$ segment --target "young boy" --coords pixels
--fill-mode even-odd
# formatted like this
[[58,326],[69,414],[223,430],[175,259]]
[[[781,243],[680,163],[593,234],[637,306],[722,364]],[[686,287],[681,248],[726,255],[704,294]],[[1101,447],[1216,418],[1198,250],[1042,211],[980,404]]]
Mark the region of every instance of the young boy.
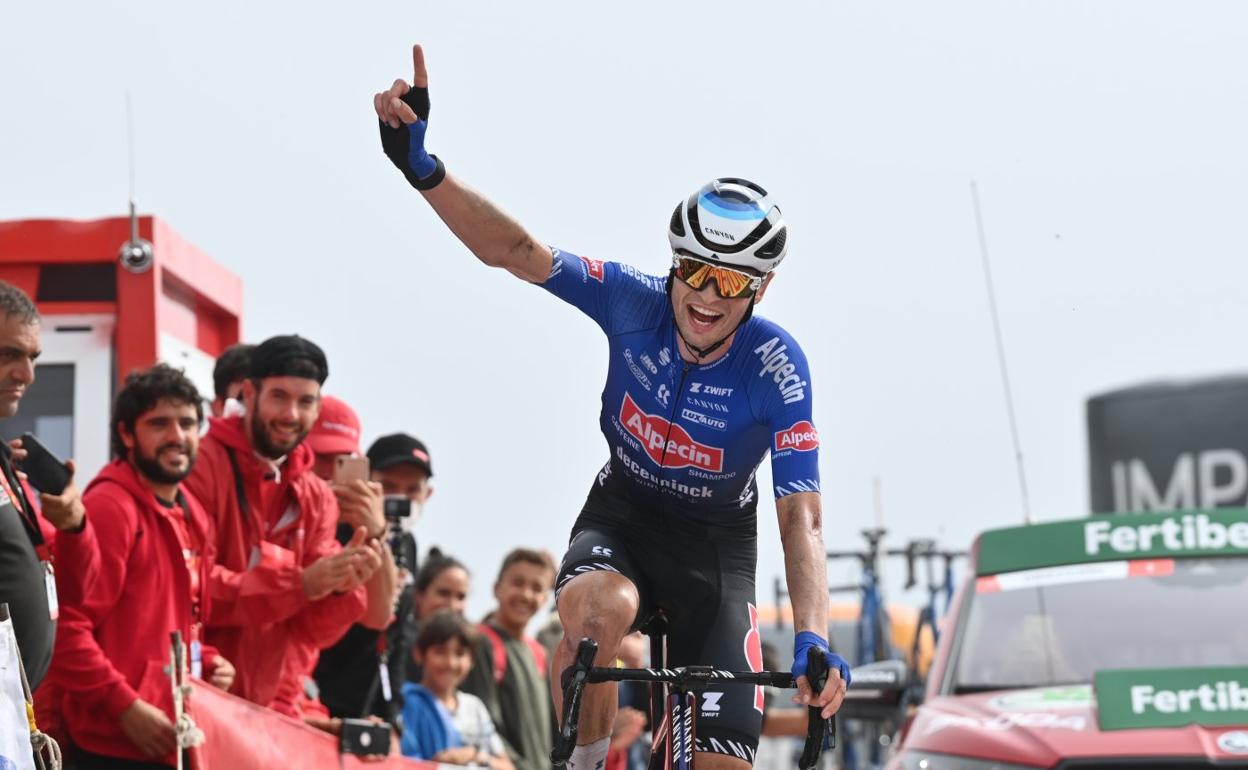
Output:
[[512,760],[518,770],[549,770],[553,716],[545,654],[540,644],[524,634],[530,619],[548,602],[556,572],[554,562],[547,553],[519,547],[505,557],[494,588],[498,606],[479,627],[481,633],[476,643],[474,667],[463,685],[464,691],[474,694],[484,701]]
[[473,631],[458,613],[443,610],[436,613],[422,626],[413,649],[413,659],[423,667],[421,684],[406,682],[402,689],[404,703],[401,718],[404,730],[400,746],[405,756],[457,765],[484,765],[496,770],[515,770],[484,704],[478,697],[457,690],[472,667]]

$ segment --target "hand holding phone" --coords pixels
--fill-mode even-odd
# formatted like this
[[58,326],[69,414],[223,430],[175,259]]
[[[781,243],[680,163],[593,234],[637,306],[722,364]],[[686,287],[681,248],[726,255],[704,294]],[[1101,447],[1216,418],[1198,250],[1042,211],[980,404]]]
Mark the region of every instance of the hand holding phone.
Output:
[[41,492],[40,501],[43,516],[58,530],[64,532],[79,532],[84,525],[85,510],[80,493],[73,482],[75,468],[72,460],[63,462],[30,433],[24,433],[20,441],[25,454],[16,464],[31,485]]
[[29,482],[33,487],[46,494],[56,496],[62,494],[72,478],[72,473],[64,463],[32,434],[28,432],[22,435],[21,440],[22,447],[26,452],[26,456],[17,463],[17,467],[26,475]]
[[335,460],[333,478],[334,484],[349,484],[355,481],[368,481],[370,473],[368,457],[363,456],[339,455]]

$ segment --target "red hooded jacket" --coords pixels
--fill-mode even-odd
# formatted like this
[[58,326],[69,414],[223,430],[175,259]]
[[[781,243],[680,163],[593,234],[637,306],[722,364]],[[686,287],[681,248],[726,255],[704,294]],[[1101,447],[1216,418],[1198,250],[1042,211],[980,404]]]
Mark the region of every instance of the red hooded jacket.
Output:
[[299,690],[300,667],[290,663],[314,658],[318,650],[335,643],[366,610],[365,587],[310,602],[304,595],[301,572],[320,558],[342,552],[335,535],[339,514],[337,502],[329,486],[310,471],[315,457],[304,443],[296,447],[279,467],[255,454],[246,436],[242,418],[211,419],[209,432],[202,440],[196,465],[186,483],[213,520],[216,533],[216,560],[210,581],[213,606],[207,625],[207,638],[234,664],[237,672],[232,692],[261,705],[271,706],[278,692]]
[[[173,719],[171,683],[165,668],[170,663],[170,634],[178,629],[188,641],[196,634],[193,604],[198,602],[201,618],[207,608],[211,553],[210,522],[194,498],[183,491],[184,509],[163,507],[128,462],[113,461],[88,485],[83,498],[98,547],[98,567],[88,576],[93,560],[63,559],[58,563],[57,578],[62,600],[50,678],[61,695],[61,717],[75,742],[85,750],[113,757],[150,761],[120,730],[119,715],[138,698],[162,708]],[[188,516],[185,532],[193,549],[199,550],[198,575],[199,597],[192,597],[192,581],[174,516]],[[205,671],[213,669],[217,652],[205,645],[203,657]],[[165,758],[171,765],[177,758],[172,754]]]

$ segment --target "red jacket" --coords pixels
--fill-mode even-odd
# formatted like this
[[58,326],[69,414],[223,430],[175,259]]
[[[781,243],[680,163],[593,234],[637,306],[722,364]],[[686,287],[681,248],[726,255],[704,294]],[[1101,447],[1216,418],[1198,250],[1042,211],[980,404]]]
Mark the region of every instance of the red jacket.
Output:
[[310,603],[303,593],[301,570],[323,557],[342,552],[335,535],[339,512],[336,499],[327,484],[311,472],[314,456],[307,444],[297,446],[279,468],[256,455],[248,442],[241,418],[212,419],[210,430],[202,440],[195,468],[186,483],[208,512],[216,530],[216,560],[211,579],[213,605],[206,636],[235,666],[237,673],[232,692],[261,705],[271,706],[278,692],[298,690],[299,667],[291,663],[312,659],[319,650],[336,642],[365,611],[366,597],[364,586]]
[[[170,662],[170,634],[177,629],[188,640],[194,637],[192,603],[206,610],[211,554],[210,521],[193,497],[184,493],[190,546],[200,551],[198,570],[199,597],[192,597],[192,581],[173,515],[183,515],[183,509],[163,507],[130,464],[117,460],[106,466],[87,488],[83,498],[98,547],[98,567],[92,576],[83,573],[92,566],[90,560],[61,559],[56,576],[63,595],[50,678],[62,696],[61,709],[64,722],[75,742],[86,750],[110,756],[151,761],[121,733],[119,715],[138,698],[159,706],[173,719],[171,681],[164,669]],[[204,648],[204,669],[211,669],[216,657],[214,649]],[[172,753],[164,759],[171,764],[177,759]]]

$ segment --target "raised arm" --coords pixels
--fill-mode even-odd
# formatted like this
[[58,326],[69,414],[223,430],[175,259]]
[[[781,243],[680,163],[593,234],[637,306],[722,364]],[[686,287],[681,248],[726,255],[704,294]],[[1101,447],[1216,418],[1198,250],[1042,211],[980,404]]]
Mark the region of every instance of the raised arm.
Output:
[[543,283],[550,274],[553,258],[550,248],[538,242],[525,228],[479,193],[446,172],[442,162],[425,150],[425,135],[428,129],[429,111],[428,77],[422,47],[416,44],[413,48],[414,77],[411,86],[400,78],[387,90],[374,95],[374,105],[379,121],[383,150],[415,188],[419,190],[452,232],[486,265],[503,268],[526,281]]

